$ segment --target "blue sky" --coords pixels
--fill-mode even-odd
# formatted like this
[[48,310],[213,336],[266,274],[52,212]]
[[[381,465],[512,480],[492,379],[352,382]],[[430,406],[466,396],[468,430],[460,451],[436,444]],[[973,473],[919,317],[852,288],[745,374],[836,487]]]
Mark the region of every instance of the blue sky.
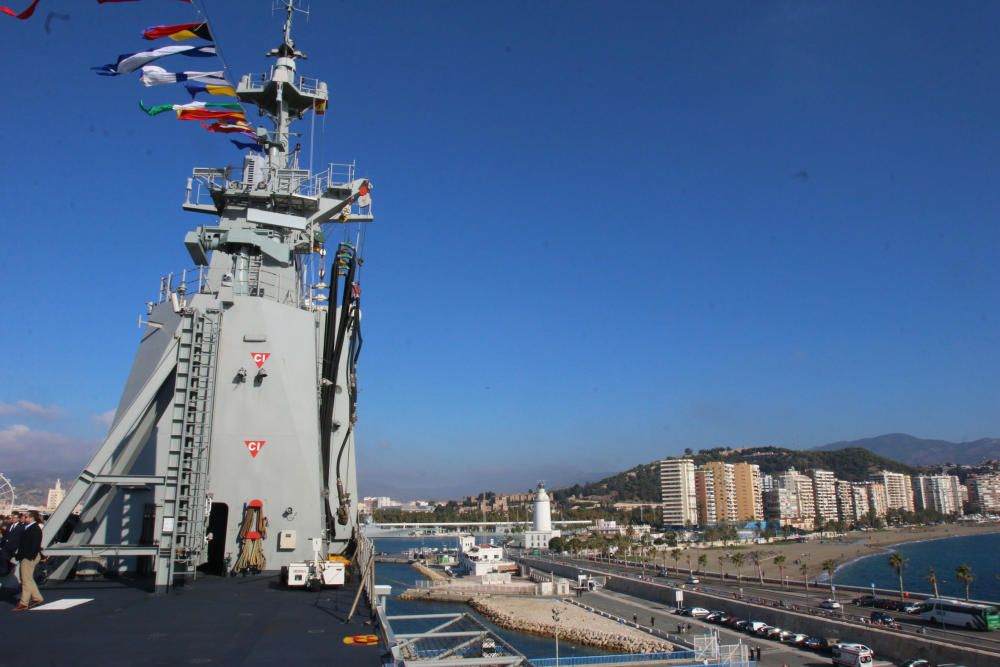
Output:
[[[369,230],[364,280],[365,334],[359,433],[361,493],[430,496],[525,488],[539,478],[567,481],[700,447],[760,444],[803,447],[897,431],[954,440],[1000,435],[998,163],[1000,159],[1000,7],[994,3],[679,3],[657,2],[354,3],[317,1],[295,35],[308,57],[299,70],[330,83],[330,112],[314,129],[315,164],[354,159],[375,184],[376,221]],[[88,69],[150,45],[137,37],[144,26],[193,20],[190,5],[163,0],[103,6],[80,0],[42,0],[35,18],[25,23],[0,16],[5,139],[0,354],[0,471],[24,468],[27,461],[76,470],[105,433],[101,416],[116,405],[139,336],[135,321],[164,273],[191,266],[181,238],[202,219],[179,209],[191,167],[237,164],[240,156],[224,139],[168,117],[147,118],[136,103],[186,102],[183,89],[143,88],[133,76],[103,79]],[[267,1],[205,3],[232,75],[265,70],[280,27]],[[175,57],[158,63],[172,70],[203,68],[207,61]]]

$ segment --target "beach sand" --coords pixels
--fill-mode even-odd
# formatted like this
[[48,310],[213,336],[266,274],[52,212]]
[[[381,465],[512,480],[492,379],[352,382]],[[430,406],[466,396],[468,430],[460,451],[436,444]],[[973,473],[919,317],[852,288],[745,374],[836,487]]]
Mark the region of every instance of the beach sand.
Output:
[[[852,560],[876,554],[888,554],[892,545],[903,543],[1000,532],[1000,524],[995,524],[923,526],[899,529],[888,529],[876,531],[854,531],[835,539],[815,539],[810,541],[751,545],[738,547],[702,549],[694,548],[682,551],[678,564],[682,572],[687,572],[687,555],[691,552],[693,565],[696,572],[701,571],[696,560],[701,553],[708,555],[707,572],[718,572],[720,568],[718,557],[728,553],[743,552],[745,559],[742,569],[743,578],[755,579],[758,575],[757,569],[747,554],[752,551],[761,552],[764,577],[779,578],[779,568],[772,562],[775,556],[784,555],[786,559],[783,566],[784,574],[788,579],[801,581],[804,575],[811,580],[823,574],[822,563],[830,558],[840,566]],[[738,568],[728,561],[723,567],[729,576],[735,576]],[[674,568],[674,559],[667,557],[665,567],[672,572]],[[805,575],[801,572],[801,564],[806,564],[807,571]]]

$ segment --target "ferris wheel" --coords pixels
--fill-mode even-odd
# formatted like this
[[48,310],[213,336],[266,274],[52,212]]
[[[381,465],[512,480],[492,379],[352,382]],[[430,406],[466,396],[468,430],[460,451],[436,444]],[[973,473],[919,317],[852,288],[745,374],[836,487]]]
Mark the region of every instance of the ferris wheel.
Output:
[[7,477],[0,473],[0,515],[7,515],[12,511],[15,501],[15,489]]

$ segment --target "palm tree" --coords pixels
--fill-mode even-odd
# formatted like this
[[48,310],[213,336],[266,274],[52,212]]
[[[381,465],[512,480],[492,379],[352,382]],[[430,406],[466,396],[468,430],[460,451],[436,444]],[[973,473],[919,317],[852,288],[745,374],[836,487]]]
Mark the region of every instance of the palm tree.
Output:
[[779,575],[781,579],[784,588],[785,582],[783,572],[784,565],[786,561],[786,556],[782,555],[777,555],[773,560],[774,564],[778,567],[779,571]]
[[938,580],[936,574],[935,568],[931,565],[928,569],[927,581],[933,586],[935,598],[939,597]]
[[692,566],[692,562],[693,554],[688,550],[686,554],[686,559],[688,568],[688,572],[689,576],[693,574]]
[[836,570],[838,564],[836,560],[828,559],[821,564],[822,569],[828,574],[832,598],[836,600],[834,580],[834,573]]
[[729,558],[737,568],[738,576],[738,583],[742,585],[742,567],[745,561],[745,555],[741,552],[737,552],[730,555]]
[[807,564],[803,562],[800,566],[799,569],[803,577],[803,580],[806,591],[809,591],[808,584],[808,579],[807,574],[809,569]]
[[[706,554],[699,554],[697,563],[698,562],[701,574],[703,577],[705,574],[705,568],[708,562],[708,558]],[[997,576],[1000,578],[1000,575]]]
[[680,554],[681,550],[679,549],[675,549],[671,551],[671,558],[674,563],[674,570],[676,575],[678,572],[678,562],[680,558]]
[[972,583],[975,579],[975,576],[969,564],[963,563],[956,568],[956,577],[964,583],[965,587],[965,599],[967,602],[970,598],[970,588]]
[[894,569],[898,577],[900,596],[901,601],[905,599],[903,580],[903,571],[908,563],[908,559],[897,552],[894,552],[889,556],[888,561],[889,566]]
[[725,554],[719,554],[718,559],[722,576],[722,580],[726,578],[725,564],[728,560],[728,556]]
[[750,551],[748,555],[752,563],[756,566],[758,572],[759,582],[763,587],[764,582],[762,568],[762,556],[761,552],[754,550],[756,551]]

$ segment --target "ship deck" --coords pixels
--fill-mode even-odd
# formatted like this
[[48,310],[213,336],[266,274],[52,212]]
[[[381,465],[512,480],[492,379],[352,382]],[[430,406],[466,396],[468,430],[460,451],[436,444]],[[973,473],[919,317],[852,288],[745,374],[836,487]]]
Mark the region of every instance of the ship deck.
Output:
[[35,609],[11,614],[15,601],[9,578],[0,593],[0,613],[7,616],[3,625],[11,648],[4,651],[5,658],[45,665],[180,665],[184,664],[241,666],[329,664],[379,665],[385,648],[380,645],[371,646],[344,644],[345,636],[377,634],[371,611],[363,598],[351,622],[345,622],[357,590],[356,585],[314,592],[284,589],[276,573],[236,578],[204,576],[164,594],[151,593],[151,581],[114,580],[50,582],[41,589],[45,603],[89,599],[64,610]]

